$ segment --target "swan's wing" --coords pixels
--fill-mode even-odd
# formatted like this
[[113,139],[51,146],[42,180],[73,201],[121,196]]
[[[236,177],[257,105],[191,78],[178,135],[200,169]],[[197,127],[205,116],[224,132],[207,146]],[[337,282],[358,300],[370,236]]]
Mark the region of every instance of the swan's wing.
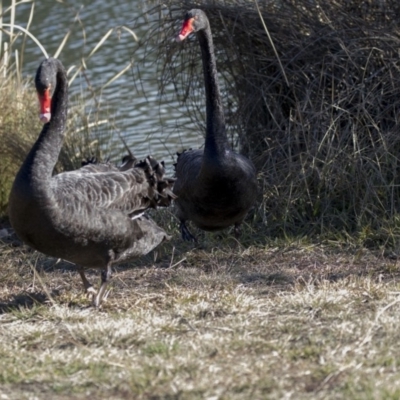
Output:
[[134,222],[137,224],[137,230],[142,231],[142,236],[135,240],[130,247],[123,252],[119,254],[118,262],[131,259],[131,258],[147,254],[148,253],[164,241],[169,240],[171,237],[149,217],[145,215],[138,217]]
[[109,163],[103,163],[95,164],[90,163],[80,168],[78,171],[84,174],[87,174],[105,172],[118,171],[117,167]]
[[56,201],[60,204],[70,203],[75,204],[79,207],[85,204],[105,210],[110,209],[119,210],[128,215],[133,216],[149,207],[168,206],[174,197],[172,191],[173,179],[165,178],[163,164],[149,157],[144,161],[139,163],[133,168],[126,171],[115,169],[103,172],[82,172],[82,169],[64,173],[54,176],[51,181],[52,189]]
[[53,192],[58,202],[66,202],[85,203],[103,209],[117,209],[122,211],[127,214],[133,214],[150,206],[151,200],[154,195],[154,187],[146,178],[144,171],[137,169],[133,169],[125,172],[113,171],[88,173],[88,171],[83,172],[80,170],[63,173],[53,177],[52,182]]
[[238,165],[238,169],[242,171],[246,178],[251,180],[255,180],[257,174],[256,169],[252,161],[248,158],[241,154],[236,153],[232,153],[234,154],[235,161]]
[[107,160],[105,161],[98,161],[96,157],[87,158],[82,160],[81,165],[82,163],[82,168],[79,170],[84,173],[108,172],[109,171],[126,171],[133,168],[138,164],[138,160],[136,159],[128,147],[129,154],[124,156],[120,165],[113,164]]
[[174,192],[178,197],[182,196],[186,192],[191,190],[196,184],[196,179],[200,171],[202,162],[203,154],[203,150],[188,150],[178,154],[177,164],[176,162],[175,167],[175,171],[176,181],[174,185]]

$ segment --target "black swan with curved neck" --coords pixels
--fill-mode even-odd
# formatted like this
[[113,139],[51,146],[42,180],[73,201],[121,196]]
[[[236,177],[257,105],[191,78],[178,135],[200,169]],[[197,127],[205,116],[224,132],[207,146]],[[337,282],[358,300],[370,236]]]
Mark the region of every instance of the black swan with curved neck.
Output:
[[[89,164],[77,170],[52,176],[62,145],[67,118],[68,98],[68,84],[65,69],[59,60],[50,58],[41,63],[37,71],[35,81],[41,107],[41,119],[45,124],[36,142],[33,146],[16,176],[10,195],[9,208],[10,221],[17,235],[28,245],[45,254],[70,261],[76,264],[87,293],[93,296],[93,305],[99,306],[105,293],[113,264],[146,254],[169,237],[166,232],[142,214],[148,207],[168,206],[174,196],[172,192],[173,180],[164,177],[164,169],[162,165],[150,157],[123,171],[108,163],[102,164]],[[84,272],[86,268],[101,268],[101,285],[97,293],[87,279]]]
[[176,165],[176,181],[174,187],[174,192],[178,197],[175,202],[183,240],[196,241],[195,237],[191,234],[186,225],[186,221],[190,220],[202,230],[211,231],[221,230],[234,224],[236,237],[239,233],[239,227],[249,210],[253,206],[257,193],[257,183],[255,167],[249,159],[231,150],[227,139],[222,101],[219,88],[212,36],[208,18],[202,10],[194,9],[186,13],[183,26],[176,41],[182,41],[193,32],[196,33],[201,49],[204,77],[206,100],[206,133],[204,150],[191,150],[178,154],[178,159]]

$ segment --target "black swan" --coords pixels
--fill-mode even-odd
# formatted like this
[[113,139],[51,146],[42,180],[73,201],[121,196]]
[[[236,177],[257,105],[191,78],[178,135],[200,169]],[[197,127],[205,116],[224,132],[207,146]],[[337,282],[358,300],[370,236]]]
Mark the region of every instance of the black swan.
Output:
[[[43,253],[75,263],[88,295],[93,296],[93,303],[97,308],[102,301],[111,272],[112,264],[123,261],[146,254],[169,237],[166,232],[142,214],[148,207],[168,206],[174,196],[172,192],[173,179],[164,178],[164,166],[149,156],[145,161],[136,163],[129,169],[121,171],[110,163],[97,164],[91,163],[77,170],[51,176],[63,143],[68,104],[68,84],[65,70],[59,59],[49,58],[41,63],[36,74],[35,82],[41,107],[41,119],[45,124],[39,137],[27,156],[16,177],[11,191],[9,203],[9,215],[12,226],[17,234],[26,244]],[[85,268],[101,268],[101,285],[97,293],[85,277]]]
[[178,197],[175,201],[182,237],[186,241],[196,241],[195,237],[191,234],[186,225],[186,221],[190,220],[198,227],[203,230],[212,231],[220,230],[235,225],[235,235],[239,236],[239,227],[249,210],[254,204],[257,193],[257,183],[255,167],[249,159],[231,150],[227,139],[222,101],[219,88],[212,36],[208,18],[202,10],[194,9],[186,13],[183,26],[176,41],[182,41],[192,32],[196,33],[201,49],[204,77],[206,101],[206,133],[204,150],[189,150],[179,154],[175,167],[176,177],[174,192]]

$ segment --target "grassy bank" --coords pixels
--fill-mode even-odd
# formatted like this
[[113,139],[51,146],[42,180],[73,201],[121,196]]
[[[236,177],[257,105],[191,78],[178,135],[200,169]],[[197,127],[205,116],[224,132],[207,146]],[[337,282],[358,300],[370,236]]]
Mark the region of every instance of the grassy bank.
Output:
[[[265,248],[252,246],[241,249],[227,239],[222,241],[208,240],[204,249],[190,250],[177,241],[127,268],[120,267],[114,277],[110,296],[101,311],[93,310],[84,296],[79,276],[68,264],[50,259],[25,249],[1,245],[0,261],[4,267],[0,270],[0,328],[2,339],[0,346],[0,371],[1,393],[11,399],[45,398],[182,399],[344,399],[396,399],[400,394],[398,362],[400,358],[399,331],[399,261],[382,258],[362,249],[342,248],[329,244],[312,245],[302,242],[269,243]],[[98,273],[89,277],[98,281]]]

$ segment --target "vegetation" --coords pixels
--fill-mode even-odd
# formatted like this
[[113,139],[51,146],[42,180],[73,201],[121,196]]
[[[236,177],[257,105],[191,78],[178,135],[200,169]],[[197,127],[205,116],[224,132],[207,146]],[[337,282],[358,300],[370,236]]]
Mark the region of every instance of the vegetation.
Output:
[[[174,238],[149,256],[117,268],[108,298],[101,310],[93,310],[84,295],[80,278],[69,263],[44,256],[22,245],[14,235],[0,238],[0,395],[6,399],[50,398],[55,399],[113,398],[118,399],[396,399],[400,397],[399,358],[400,307],[398,149],[398,52],[400,4],[389,0],[354,1],[282,0],[256,3],[233,0],[202,2],[169,0],[160,7],[158,1],[136,24],[147,23],[149,35],[138,42],[148,52],[157,52],[161,95],[166,85],[175,84],[177,97],[188,109],[196,127],[204,129],[204,99],[199,48],[194,40],[180,45],[170,42],[179,28],[184,10],[202,5],[211,21],[232,142],[253,158],[260,172],[260,204],[244,227],[240,244],[225,232],[216,235],[204,234],[199,248],[181,242],[170,210],[152,215]],[[0,82],[0,212],[5,213],[10,181],[40,128],[31,81],[20,79],[18,56],[5,63],[2,51]],[[79,165],[82,155],[101,153],[101,143],[92,136],[91,125],[100,122],[94,113],[89,120],[81,103],[76,102],[72,108],[65,151],[60,158],[59,170]],[[99,280],[98,271],[93,271],[92,282]]]
[[[259,10],[253,1],[226,0],[200,3],[210,20],[214,38],[218,68],[225,98],[228,125],[234,142],[238,139],[242,150],[253,158],[260,172],[261,196],[258,218],[267,225],[263,228],[268,236],[295,235],[326,235],[336,238],[347,234],[356,235],[365,243],[396,247],[399,243],[399,169],[400,137],[398,133],[398,116],[400,84],[398,48],[400,13],[399,3],[392,0],[377,1],[339,0],[327,3],[313,0],[287,0],[259,2]],[[157,52],[161,86],[174,85],[177,97],[189,110],[194,122],[204,131],[204,98],[199,46],[195,40],[179,45],[170,41],[177,33],[184,11],[201,6],[199,2],[187,0],[171,0],[152,10],[154,25],[142,43],[149,52]]]
[[[268,242],[266,247],[256,246],[237,247],[231,238],[205,240],[203,249],[191,249],[183,245],[178,237],[157,253],[118,269],[111,284],[112,292],[100,312],[92,309],[84,296],[80,278],[68,263],[57,261],[20,247],[1,246],[0,335],[0,371],[1,393],[12,399],[44,398],[183,399],[397,399],[400,393],[399,357],[400,305],[399,296],[399,262],[375,255],[368,250],[324,244],[315,245],[305,242]],[[99,280],[98,271],[90,279]]]

